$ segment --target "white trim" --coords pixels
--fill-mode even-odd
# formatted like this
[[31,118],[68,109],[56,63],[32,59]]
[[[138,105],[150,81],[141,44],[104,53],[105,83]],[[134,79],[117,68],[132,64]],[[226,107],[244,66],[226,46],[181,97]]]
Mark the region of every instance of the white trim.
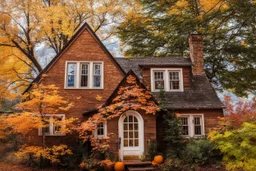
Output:
[[[195,114],[180,114],[179,118],[180,117],[187,117],[188,119],[188,135],[186,136],[184,134],[184,137],[202,137],[205,135],[205,128],[204,121],[205,123],[204,118],[204,114],[200,113],[196,114],[198,113],[193,113]],[[195,117],[198,116],[200,117],[201,125],[201,135],[195,135],[194,125],[193,121],[194,117]]]
[[[48,117],[50,117],[49,130],[49,134],[47,133],[45,133],[45,136],[64,136],[67,134],[59,133],[54,133],[54,128],[53,121],[52,117],[57,116],[61,116],[63,121],[64,119],[65,121],[65,114],[46,114],[43,116]],[[42,136],[42,128],[38,128],[38,136]],[[65,127],[65,125],[61,125],[64,127]]]
[[[183,69],[181,68],[152,68],[150,69],[151,85],[151,91],[154,92],[158,92],[161,90],[156,90],[155,87],[154,74],[155,70],[156,72],[158,71],[163,72],[164,84],[164,91],[169,92],[182,92],[184,91],[183,74]],[[180,89],[174,90],[170,89],[169,71],[175,71],[179,72],[179,80],[180,78],[179,85]]]
[[97,138],[103,138],[107,137],[107,121],[104,121],[103,123],[104,135],[97,135],[97,127],[96,130],[94,132],[94,136]]
[[[104,87],[104,62],[102,61],[66,61],[65,64],[65,70],[64,89],[103,89]],[[80,69],[81,64],[84,64],[82,63],[87,63],[89,64],[88,83],[88,87],[81,87],[80,84],[80,79],[81,81],[80,75],[81,77],[80,72],[81,72]],[[68,63],[74,63],[76,64],[75,73],[75,86],[73,87],[68,87],[67,84],[67,76],[68,78],[67,71],[68,73],[67,68]],[[100,64],[101,66],[101,86],[99,87],[93,87],[93,64]]]
[[143,118],[138,112],[131,110],[129,110],[120,116],[118,123],[118,134],[120,139],[121,137],[121,141],[119,151],[119,156],[120,160],[123,160],[124,151],[123,136],[124,138],[123,131],[123,125],[124,119],[128,116],[135,116],[138,120],[138,124],[139,142],[139,147],[126,147],[124,148],[129,148],[131,150],[137,150],[139,153],[139,158],[143,155],[144,149],[144,122]]

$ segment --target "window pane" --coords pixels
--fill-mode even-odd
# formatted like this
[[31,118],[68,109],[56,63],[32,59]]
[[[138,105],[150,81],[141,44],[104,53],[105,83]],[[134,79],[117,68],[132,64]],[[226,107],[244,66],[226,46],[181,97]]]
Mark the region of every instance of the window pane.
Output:
[[129,141],[129,145],[130,147],[135,145],[132,144],[134,144],[133,141],[133,139],[130,139]]
[[68,63],[68,75],[75,75],[75,71],[76,65],[75,63]]
[[124,132],[124,138],[128,138],[128,132]]
[[164,73],[162,72],[154,72],[155,87],[155,89],[164,89]]
[[53,121],[54,131],[52,132],[56,133],[60,133],[62,125],[63,116],[55,116],[53,117]]
[[134,125],[134,130],[138,130],[138,124],[136,122]]
[[169,72],[170,80],[179,80],[179,72]]
[[128,140],[126,138],[124,141],[124,146],[127,147],[128,145]]
[[101,84],[101,76],[94,76],[94,87],[100,87],[101,86],[100,82]]
[[45,117],[44,122],[43,121],[44,127],[42,128],[42,132],[43,130],[45,134],[50,134],[50,117]]
[[99,123],[97,126],[97,135],[101,136],[104,135],[104,124],[103,123]]
[[96,87],[100,87],[101,85],[101,64],[94,64],[93,67],[94,65],[93,72],[94,76],[93,77],[94,81],[93,82],[93,86]]
[[75,83],[75,77],[71,75],[69,75],[68,78],[68,87],[74,87]]
[[170,90],[179,90],[180,89],[179,82],[180,84],[179,77],[179,72],[175,72],[177,71],[173,72],[169,72],[170,86]]
[[179,89],[179,81],[173,81],[173,89]]
[[68,63],[67,66],[67,70],[68,68],[67,72],[68,80],[67,86],[70,87],[74,87],[75,85],[75,76],[76,64],[74,63]]
[[201,122],[200,117],[194,117],[194,123],[195,135],[201,135],[202,134],[201,129]]
[[137,139],[135,139],[135,146],[139,146],[139,140]]
[[89,64],[81,64],[81,68],[80,75],[81,73],[80,78],[80,86],[83,87],[88,87],[88,82],[89,78],[88,80],[89,74]]
[[182,135],[189,135],[188,124],[188,118],[184,117],[182,117],[181,119],[182,129],[181,127],[182,131]]
[[135,132],[135,138],[138,138],[138,132]]

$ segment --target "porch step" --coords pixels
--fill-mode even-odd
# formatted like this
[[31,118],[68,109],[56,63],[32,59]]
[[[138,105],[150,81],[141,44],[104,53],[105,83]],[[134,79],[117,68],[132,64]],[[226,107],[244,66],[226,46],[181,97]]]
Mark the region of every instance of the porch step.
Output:
[[127,167],[128,171],[154,171],[155,169],[155,168],[151,166],[152,167]]
[[143,162],[139,160],[125,160],[123,161],[126,166],[132,166],[147,165],[151,165],[151,162],[149,161],[145,161]]
[[139,160],[124,160],[124,165],[125,163],[126,169],[128,171],[154,171],[155,169],[156,168],[152,167],[152,165],[150,161],[145,161],[143,162]]

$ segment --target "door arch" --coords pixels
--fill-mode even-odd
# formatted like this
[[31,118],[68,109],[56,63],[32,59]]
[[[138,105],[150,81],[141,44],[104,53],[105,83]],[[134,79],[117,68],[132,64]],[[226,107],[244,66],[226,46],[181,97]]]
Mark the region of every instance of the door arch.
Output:
[[142,117],[138,112],[130,110],[130,111],[125,112],[124,114],[120,116],[118,124],[119,140],[119,156],[120,160],[129,159],[139,159],[143,153],[144,151],[144,121]]

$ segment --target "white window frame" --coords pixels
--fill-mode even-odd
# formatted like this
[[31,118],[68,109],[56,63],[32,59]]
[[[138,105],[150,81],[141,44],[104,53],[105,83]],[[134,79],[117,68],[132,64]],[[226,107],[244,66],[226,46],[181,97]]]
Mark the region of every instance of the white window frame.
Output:
[[[204,114],[180,114],[179,118],[185,117],[188,118],[188,135],[182,135],[185,137],[193,137],[198,138],[196,137],[201,137],[205,136],[205,132],[204,119]],[[195,135],[194,121],[193,121],[195,117],[200,117],[201,125],[201,135]]]
[[[183,69],[181,68],[152,68],[150,69],[151,81],[151,91],[153,92],[157,92],[161,91],[159,89],[155,89],[155,83],[154,72],[163,72],[164,76],[163,75],[164,81],[164,88],[163,90],[167,92],[182,92],[184,91],[183,82]],[[173,72],[175,71],[179,72],[179,89],[170,89],[170,81],[169,72]]]
[[[104,62],[100,61],[66,61],[65,66],[65,74],[64,85],[64,89],[103,89],[104,87]],[[68,76],[68,70],[67,72],[68,67],[67,67],[69,63],[75,63],[76,65],[75,72],[75,86],[73,87],[68,87],[68,82],[67,84]],[[86,87],[81,87],[80,82],[81,84],[81,64],[85,64],[83,63],[89,64],[88,82],[88,86]],[[94,73],[93,68],[94,70],[94,64],[100,64],[101,66],[101,80],[100,87],[94,87],[93,82]]]
[[103,121],[103,127],[104,131],[103,129],[104,133],[103,135],[98,135],[97,132],[98,129],[96,127],[96,130],[94,132],[94,137],[100,139],[100,138],[104,138],[107,137],[107,121]]
[[[46,114],[43,116],[48,117],[50,117],[49,129],[49,133],[45,133],[45,136],[65,136],[66,134],[58,132],[59,133],[54,133],[54,127],[53,118],[54,116],[58,117],[61,116],[63,121],[64,119],[65,121],[65,114]],[[38,131],[38,135],[41,136],[42,136],[42,128],[39,128]],[[62,127],[65,127],[65,125],[62,125]]]

